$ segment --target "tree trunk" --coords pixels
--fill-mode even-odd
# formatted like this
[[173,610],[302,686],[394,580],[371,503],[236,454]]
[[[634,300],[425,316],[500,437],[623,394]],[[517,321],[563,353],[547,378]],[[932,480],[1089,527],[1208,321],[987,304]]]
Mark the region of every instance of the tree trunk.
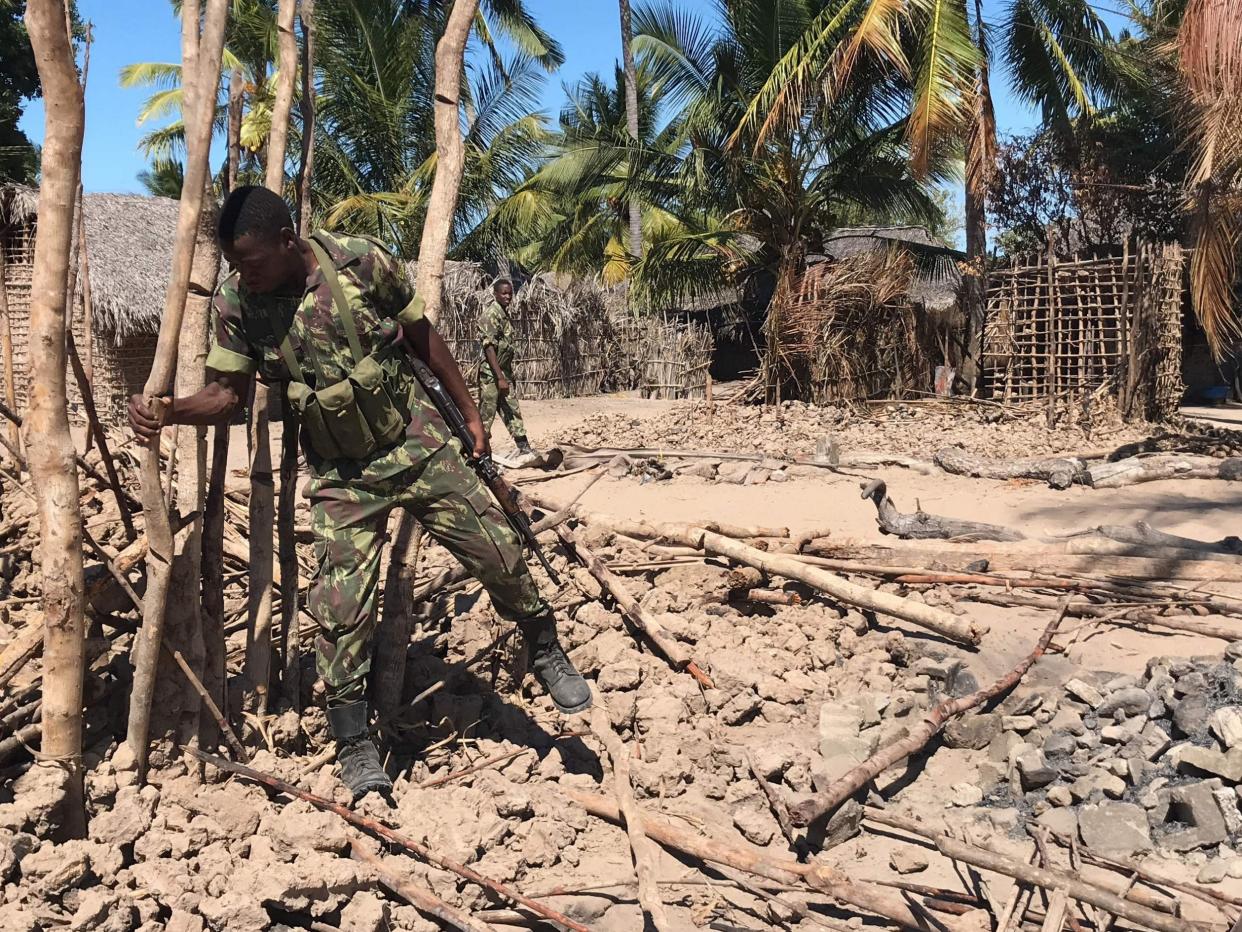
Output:
[[[205,498],[206,468],[206,428],[183,425],[177,434],[177,479],[173,492],[179,515],[198,514],[174,557],[167,638],[171,652],[179,652],[200,680],[206,668],[206,642],[202,624],[199,582],[202,578],[202,515]],[[186,308],[179,341],[175,394],[184,398],[204,388],[212,296],[219,268],[219,249],[215,234],[216,212],[210,201],[201,212]],[[167,702],[159,702],[162,720],[156,728],[176,728],[179,745],[198,746],[205,719],[199,695],[164,656],[161,692],[169,697]]]
[[79,836],[85,831],[82,773],[82,716],[85,657],[84,587],[79,489],[67,408],[66,381],[66,334],[71,296],[67,293],[75,200],[80,175],[84,106],[66,22],[66,7],[58,0],[28,0],[25,20],[40,78],[45,108],[45,128],[29,329],[31,377],[26,432],[30,467],[39,516],[44,625],[44,665],[41,755],[65,768],[68,793],[67,830]]
[[995,162],[996,140],[996,124],[991,95],[986,36],[983,31],[982,0],[975,0],[976,39],[981,55],[971,124],[967,142],[967,166],[965,190],[965,226],[967,259],[962,281],[962,300],[966,326],[966,354],[962,362],[962,379],[970,393],[977,392],[982,368],[983,339],[986,314],[986,291],[987,241],[986,206]]
[[[17,411],[11,320],[9,310],[6,276],[6,263],[4,250],[0,247],[0,354],[3,358],[4,372],[4,385],[5,401],[10,410]],[[10,441],[16,448],[20,443],[20,432],[18,426],[10,422],[8,428]]]
[[431,323],[437,322],[442,301],[444,267],[464,164],[464,150],[460,127],[459,96],[465,48],[478,6],[478,0],[454,0],[444,33],[435,48],[435,131],[437,166],[421,238],[417,277],[417,293],[425,303],[424,310]]
[[414,592],[421,539],[421,526],[408,511],[402,510],[399,516],[385,581],[381,618],[376,632],[371,691],[373,704],[381,723],[385,725],[401,710],[408,647],[414,626],[417,599]]
[[296,0],[279,0],[277,14],[278,46],[278,77],[274,98],[270,133],[268,138],[265,187],[283,197],[285,180],[285,157],[290,115],[296,80],[298,53],[295,29]]
[[[230,426],[224,425],[214,427],[210,483],[207,491],[202,530],[202,608],[201,613],[204,644],[204,668],[202,678],[205,688],[227,720],[229,713],[226,683],[226,652],[224,626],[224,495],[227,476]],[[216,746],[220,737],[214,720],[204,720],[201,744],[206,747]]]
[[227,112],[227,134],[226,139],[227,165],[224,189],[226,194],[236,188],[240,169],[240,133],[243,114],[244,92],[244,80],[240,69],[232,69],[229,78],[229,94]]
[[[228,4],[228,0],[208,0],[201,39],[199,33],[199,4],[194,0],[185,0],[182,7],[183,88],[188,93],[185,111],[187,160],[171,271],[154,360],[144,393],[152,409],[163,410],[160,401],[172,386],[196,238],[209,170],[208,160]],[[131,763],[145,780],[151,709],[163,634],[174,547],[173,531],[160,480],[159,444],[155,443],[141,449],[142,500],[150,549],[142,627],[133,645],[134,685],[131,694],[125,753],[118,752],[116,764],[120,769]]]
[[310,230],[312,209],[311,186],[313,173],[315,118],[315,96],[314,77],[315,47],[314,0],[300,0],[299,17],[301,21],[303,37],[302,50],[302,94],[300,104],[302,123],[302,150],[297,189],[297,221],[299,235],[306,236]]
[[[629,0],[619,0],[623,65],[624,72],[627,130],[632,142],[636,145],[639,138],[639,120],[635,65],[631,47],[632,39],[631,8]],[[629,233],[628,250],[634,260],[642,256],[641,214],[637,197],[631,193],[628,208]],[[630,167],[630,180],[632,185],[635,172],[635,162],[631,158]]]

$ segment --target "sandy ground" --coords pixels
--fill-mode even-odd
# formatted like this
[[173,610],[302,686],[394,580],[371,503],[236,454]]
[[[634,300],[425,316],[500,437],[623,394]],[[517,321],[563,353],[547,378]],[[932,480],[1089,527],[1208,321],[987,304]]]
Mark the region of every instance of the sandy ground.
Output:
[[[823,761],[824,711],[874,694],[909,713],[885,712],[879,728],[886,744],[933,699],[919,663],[960,663],[981,684],[989,683],[1029,652],[1050,613],[983,605],[955,586],[912,594],[989,626],[978,651],[963,650],[904,622],[864,615],[826,599],[775,609],[738,609],[709,599],[724,583],[723,565],[702,564],[625,578],[631,591],[714,676],[717,688],[704,691],[631,636],[617,613],[592,599],[586,574],[555,554],[555,566],[570,580],[557,594],[566,645],[608,705],[612,725],[632,751],[635,788],[644,810],[733,845],[748,839],[779,859],[792,857],[745,758],[757,758],[781,798],[794,801],[810,792]],[[89,851],[39,838],[22,862],[23,840],[39,833],[0,791],[1,928],[30,932],[55,925],[76,930],[254,932],[314,927],[354,932],[429,931],[440,928],[379,889],[346,855],[350,839],[334,817],[275,801],[240,781],[201,788],[174,759],[154,780],[158,793],[141,796],[110,768],[109,749],[99,752],[87,785],[94,818]],[[633,880],[625,834],[586,816],[559,794],[572,788],[610,794],[612,769],[581,719],[565,720],[545,699],[508,679],[510,660],[475,663],[498,631],[486,597],[469,589],[442,602],[443,614],[421,629],[407,666],[405,699],[442,676],[448,688],[409,709],[420,739],[393,755],[399,781],[393,809],[370,798],[362,810],[525,891]],[[1207,540],[1237,532],[1242,483],[1196,480],[1157,482],[1118,490],[1052,489],[1033,481],[996,482],[884,467],[740,486],[685,476],[663,481],[603,477],[581,497],[585,510],[663,522],[719,521],[803,530],[830,528],[834,543],[895,544],[876,529],[874,506],[859,498],[859,482],[883,477],[898,507],[1009,525],[1031,535],[1145,521],[1162,531]],[[983,778],[990,752],[945,745],[897,780],[881,780],[889,807],[1025,858],[1034,850],[1020,825],[1048,805],[1025,798],[960,802]],[[1034,695],[1050,715],[1071,676],[1107,683],[1117,674],[1141,678],[1153,657],[1223,658],[1223,640],[1104,625],[1078,632],[1065,652],[1044,656],[1000,709],[1007,714]],[[657,861],[675,932],[821,928],[814,920],[783,926],[768,908],[717,878],[705,883],[691,862],[661,852]],[[640,422],[700,416],[688,404],[612,396],[522,403],[535,446],[600,414]],[[306,759],[326,740],[321,713],[273,718],[274,749],[257,748],[256,765],[342,802],[342,789],[330,764],[306,771]],[[898,880],[890,859],[915,846],[871,829],[819,855],[854,880]],[[551,896],[548,901],[598,932],[633,932],[643,927],[632,891],[621,887],[605,894]],[[504,904],[408,857],[389,855],[388,866],[505,929]],[[1193,880],[1207,862],[1237,864],[1239,874],[1211,887],[1242,897],[1242,831],[1226,841],[1186,855],[1152,854],[1144,863],[1180,880]],[[1021,425],[972,426],[958,438],[989,454],[1014,441]],[[929,865],[905,880],[961,889],[954,864],[924,848]],[[537,751],[439,787],[421,787],[500,751]],[[77,857],[118,866],[97,882],[63,877],[56,865]],[[584,472],[531,486],[562,501],[577,494],[591,479]],[[818,901],[812,916],[862,929],[858,913]],[[621,546],[584,528],[604,559],[630,560]],[[851,426],[845,452],[870,452],[866,423]],[[950,918],[954,932],[983,932],[985,915]],[[1219,924],[1222,916],[1186,897],[1186,916]],[[236,429],[230,454],[235,471],[245,468],[244,431]],[[998,904],[1010,898],[1013,884],[990,877],[987,893]],[[754,432],[741,425],[730,447],[746,450],[760,433],[756,412]],[[1197,588],[1242,597],[1242,585],[1199,582]],[[1188,416],[1231,419],[1234,408],[1188,412]],[[446,558],[433,548],[419,572],[430,573]],[[495,446],[502,455],[513,448],[498,421]],[[900,438],[901,425],[890,423],[875,438]],[[1058,848],[1054,866],[1069,867]]]

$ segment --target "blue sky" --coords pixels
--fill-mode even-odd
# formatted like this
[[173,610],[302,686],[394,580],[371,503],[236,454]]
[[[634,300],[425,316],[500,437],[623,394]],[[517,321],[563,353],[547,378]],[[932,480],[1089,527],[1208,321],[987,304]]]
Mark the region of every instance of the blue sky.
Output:
[[[127,90],[120,88],[118,76],[123,65],[145,61],[176,61],[179,57],[179,24],[165,0],[78,0],[80,15],[95,25],[95,41],[92,47],[83,160],[83,184],[89,192],[129,192],[142,190],[136,176],[146,165],[136,143],[145,130],[136,126],[136,115],[149,92],[143,89]],[[558,75],[550,77],[544,92],[544,106],[553,117],[563,101],[562,83],[571,83],[588,71],[609,72],[619,55],[620,29],[615,0],[529,0],[529,5],[539,22],[564,45],[567,62]],[[1013,99],[1007,87],[996,86],[998,121],[1003,132],[1021,131],[1036,124],[1036,113]],[[43,107],[36,101],[28,107],[20,125],[36,143],[43,135]],[[1006,0],[984,0],[985,16],[998,17]],[[1113,3],[1100,9],[1115,28],[1122,21],[1109,10]],[[703,0],[684,0],[697,6]]]

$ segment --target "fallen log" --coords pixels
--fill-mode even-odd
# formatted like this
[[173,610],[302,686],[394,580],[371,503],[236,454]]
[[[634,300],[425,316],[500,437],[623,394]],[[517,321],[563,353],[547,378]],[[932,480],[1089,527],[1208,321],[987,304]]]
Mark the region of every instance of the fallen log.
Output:
[[1230,535],[1215,541],[1206,541],[1169,534],[1155,529],[1148,522],[1139,522],[1132,526],[1102,525],[1057,536],[1066,539],[1095,536],[1106,538],[1123,543],[1144,547],[1169,548],[1237,555],[1242,555],[1242,538]]
[[988,629],[976,622],[963,621],[941,610],[891,594],[860,586],[801,561],[798,557],[765,552],[703,529],[691,529],[683,539],[686,544],[752,566],[770,574],[797,580],[826,593],[839,601],[906,621],[961,643],[977,646]]
[[658,932],[669,932],[671,927],[661,899],[657,882],[655,863],[658,853],[644,831],[644,818],[633,793],[629,764],[630,754],[611,726],[607,708],[601,695],[597,690],[589,721],[591,729],[603,745],[613,767],[614,795],[630,845],[636,877],[640,907]]
[[420,911],[446,923],[462,932],[496,932],[495,928],[446,903],[429,890],[397,876],[386,868],[378,857],[356,842],[351,842],[351,856],[372,869],[385,887],[406,900]]
[[[1157,605],[1150,609],[1135,607],[1121,615],[1115,606],[1085,602],[1070,602],[1066,612],[1072,616],[1098,619],[1122,626],[1152,626],[1230,641],[1242,639],[1242,621],[1222,619],[1218,622],[1202,616],[1192,615],[1162,616],[1156,612]],[[1021,593],[996,594],[988,593],[979,593],[974,596],[975,601],[1006,607],[1022,607],[1045,608],[1052,607],[1047,600]]]
[[[974,622],[964,622],[941,610],[897,596],[858,585],[809,565],[801,557],[766,552],[701,527],[689,525],[663,525],[658,532],[666,538],[694,549],[726,557],[767,573],[797,580],[826,593],[839,601],[910,622],[956,641],[973,646],[980,642],[986,628]],[[595,526],[640,537],[643,532],[633,533],[642,524],[575,508],[572,512],[578,519]],[[546,499],[537,499],[541,508],[559,512],[560,506]]]
[[182,749],[190,755],[223,771],[244,777],[285,795],[305,801],[322,810],[334,813],[354,827],[399,847],[440,868],[454,873],[505,898],[529,908],[547,920],[578,932],[591,932],[588,928],[503,883],[487,878],[471,868],[436,853],[427,847],[373,819],[357,814],[347,807],[301,789],[278,778],[241,764],[229,761],[187,746]]
[[864,817],[879,824],[905,831],[930,841],[946,857],[1050,891],[1063,890],[1069,897],[1158,932],[1220,932],[1220,927],[1187,921],[1125,899],[1084,880],[1079,876],[1060,870],[1036,867],[995,851],[962,842],[908,819],[868,807]]
[[[665,847],[711,863],[721,864],[782,883],[791,883],[800,879],[816,890],[847,904],[914,929],[932,930],[942,925],[917,911],[912,903],[878,885],[852,881],[841,872],[825,864],[802,864],[792,860],[769,858],[762,851],[718,841],[647,816],[642,820],[645,834]],[[601,796],[562,786],[561,793],[596,817],[618,824],[622,821],[618,806]]]
[[714,688],[712,681],[685,649],[665,632],[657,619],[644,609],[628,591],[620,578],[610,571],[600,558],[587,548],[576,534],[564,525],[560,525],[554,530],[565,545],[583,564],[591,574],[610,595],[630,623],[647,637],[677,670],[687,672],[705,688]]
[[1137,545],[1112,539],[1093,537],[1076,537],[1065,540],[1064,547],[1066,553],[1078,555],[1097,555],[1134,557],[1153,560],[1175,562],[1184,560],[1208,563],[1220,563],[1242,565],[1239,555],[1233,553],[1184,548]]
[[1242,480],[1242,457],[1218,458],[1174,453],[1164,454],[1140,455],[1116,461],[1096,464],[1087,469],[1084,478],[1085,484],[1095,489],[1116,488],[1159,480],[1195,478],[1235,481]]
[[1157,581],[1176,580],[1202,582],[1242,582],[1242,569],[1225,562],[1191,560],[1164,560],[1127,556],[1117,557],[1068,554],[1062,549],[982,550],[951,547],[887,547],[858,542],[842,541],[816,547],[812,554],[797,557],[809,564],[839,571],[891,576],[935,570],[960,571],[965,568],[982,566],[984,572],[1030,572],[1043,575],[1084,574],[1094,578],[1109,577]]
[[1065,605],[1045,630],[1030,653],[1014,668],[991,685],[959,698],[945,701],[931,709],[918,726],[911,728],[908,736],[882,749],[849,771],[816,796],[790,808],[790,818],[795,825],[806,826],[831,814],[844,802],[890,767],[920,750],[954,718],[1012,689],[1046,650],[1065,615]]
[[1053,489],[1066,489],[1080,480],[1087,463],[1076,457],[993,459],[977,456],[957,447],[949,447],[937,451],[932,459],[943,470],[955,475],[997,480],[1036,479],[1047,482]]
[[1008,541],[1019,541],[1025,539],[1020,532],[997,525],[956,519],[928,514],[920,510],[914,513],[900,513],[887,493],[886,483],[881,479],[862,484],[861,498],[872,500],[877,510],[877,522],[882,533],[906,539],[925,539],[930,538]]

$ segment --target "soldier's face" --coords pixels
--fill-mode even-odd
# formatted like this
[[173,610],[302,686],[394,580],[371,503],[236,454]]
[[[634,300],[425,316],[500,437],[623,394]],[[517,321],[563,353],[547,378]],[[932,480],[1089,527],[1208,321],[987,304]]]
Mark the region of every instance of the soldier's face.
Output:
[[290,231],[282,231],[281,236],[275,240],[247,235],[236,240],[222,251],[231,268],[237,271],[245,288],[253,293],[264,294],[301,284],[305,277],[305,266],[294,234]]
[[506,283],[495,290],[495,297],[498,304],[503,308],[508,308],[512,301],[513,297],[512,287]]

